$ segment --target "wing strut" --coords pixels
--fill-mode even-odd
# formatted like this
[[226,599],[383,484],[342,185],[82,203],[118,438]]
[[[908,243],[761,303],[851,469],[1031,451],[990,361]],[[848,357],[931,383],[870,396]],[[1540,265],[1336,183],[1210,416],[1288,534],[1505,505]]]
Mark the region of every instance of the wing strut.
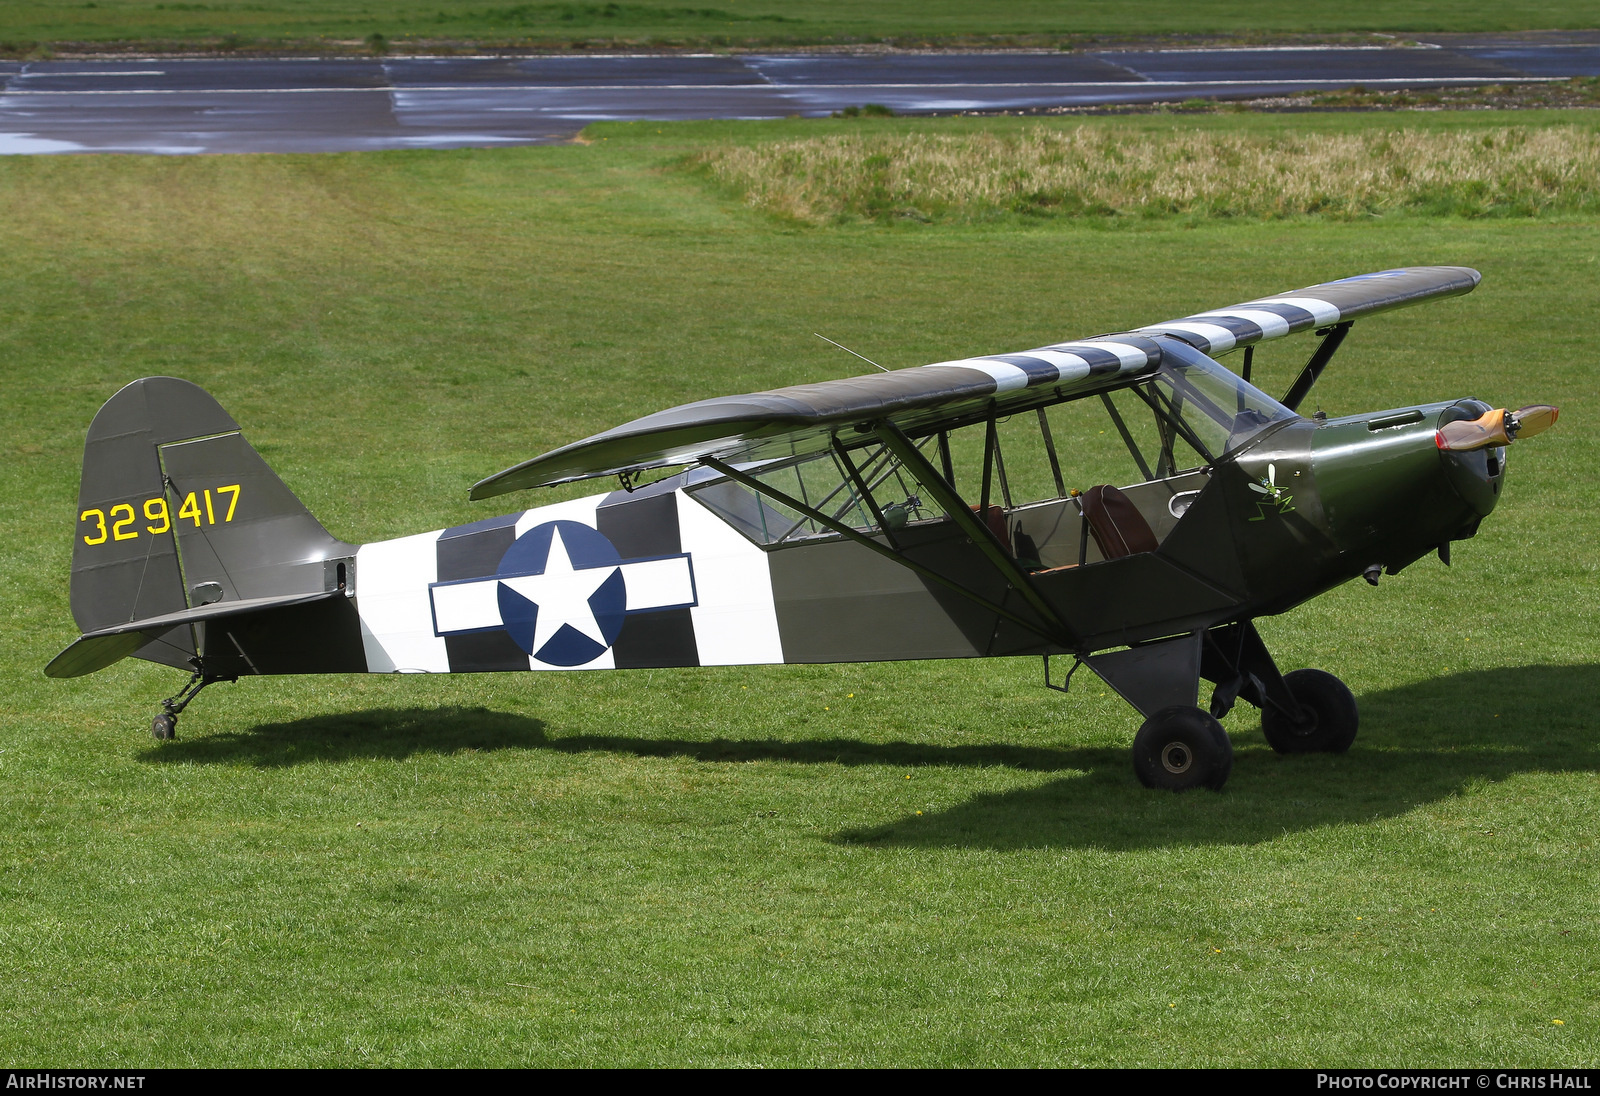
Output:
[[1041,406],[1036,410],[1048,459],[1057,491],[1057,498],[1067,498],[1067,492],[1062,471],[1045,408]]
[[[809,506],[788,494],[712,457],[700,457],[700,463],[754,491],[798,512],[839,534],[911,570],[921,576],[946,588],[1049,642],[1061,642],[1037,622],[1031,622],[977,594],[933,570],[913,561],[855,529]],[[1054,624],[1053,613],[1049,619]]]
[[874,520],[886,539],[889,547],[896,552],[900,551],[900,546],[893,534],[879,506],[854,461],[849,457],[848,452],[836,436],[831,440],[834,453],[846,471],[860,498],[868,508]]
[[981,522],[954,490],[938,473],[911,441],[891,421],[883,420],[875,424],[876,435],[933,497],[935,501],[980,550],[1006,581],[1055,632],[1054,640],[1074,646],[1063,638],[1073,635],[1058,615],[1037,592],[1026,575],[1005,551],[985,523]]
[[1124,420],[1108,393],[1101,393],[1100,398],[1119,432],[1134,461],[1147,483],[1156,479]]
[[1303,369],[1282,400],[1282,404],[1292,411],[1296,411],[1342,343],[1352,325],[1352,321],[1344,321],[1324,330],[1323,338]]
[[982,483],[979,508],[980,512],[987,513],[991,502],[991,488],[994,457],[997,447],[997,427],[992,408],[986,422],[982,475]]

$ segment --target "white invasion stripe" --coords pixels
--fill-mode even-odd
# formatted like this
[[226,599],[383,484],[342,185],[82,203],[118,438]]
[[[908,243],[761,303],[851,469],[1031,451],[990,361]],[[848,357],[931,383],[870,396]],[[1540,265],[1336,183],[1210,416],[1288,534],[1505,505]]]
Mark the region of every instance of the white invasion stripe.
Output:
[[703,505],[680,490],[675,492],[682,549],[696,562],[696,594],[699,602],[690,610],[699,662],[703,666],[783,663],[784,659],[774,601],[768,555]]
[[1188,319],[1196,319],[1227,318],[1243,320],[1254,323],[1261,328],[1265,338],[1275,338],[1289,334],[1289,322],[1278,314],[1265,311],[1240,309],[1204,313]]
[[1077,354],[1055,350],[1034,350],[1028,352],[1029,356],[1036,357],[1056,367],[1060,374],[1059,380],[1064,381],[1079,380],[1092,374],[1092,368],[1089,362]]
[[[1110,354],[1117,359],[1122,372],[1145,366],[1150,360],[1148,352],[1135,345],[1105,341],[1056,343],[1050,350],[1059,353],[1074,353],[1081,356],[1090,351],[1097,351],[1103,354]],[[1030,351],[1031,355],[1040,351]]]
[[445,640],[435,635],[429,585],[437,579],[437,541],[441,531],[437,531],[360,546],[357,556],[358,594],[356,601],[369,672],[450,672]]
[[1312,314],[1315,322],[1319,325],[1338,322],[1341,315],[1338,308],[1320,299],[1305,297],[1286,296],[1265,299],[1249,303],[1256,304],[1279,304],[1300,308]]
[[1087,345],[1103,349],[1117,356],[1124,370],[1141,367],[1149,363],[1149,357],[1145,350],[1133,345],[1110,342],[1096,342]]
[[1179,332],[1196,335],[1207,340],[1211,353],[1220,353],[1232,349],[1236,344],[1236,338],[1228,329],[1215,324],[1201,323],[1171,322],[1140,330],[1147,331]]
[[968,359],[964,360],[935,363],[923,368],[957,367],[970,369],[987,374],[995,381],[996,393],[1021,389],[1028,385],[1028,374],[1023,369],[1007,363],[980,359]]
[[456,632],[501,627],[502,619],[498,604],[498,580],[484,581],[438,586],[432,588],[434,616],[438,632]]
[[627,593],[626,609],[630,611],[692,605],[695,599],[689,560],[685,555],[671,558],[625,564],[622,569]]

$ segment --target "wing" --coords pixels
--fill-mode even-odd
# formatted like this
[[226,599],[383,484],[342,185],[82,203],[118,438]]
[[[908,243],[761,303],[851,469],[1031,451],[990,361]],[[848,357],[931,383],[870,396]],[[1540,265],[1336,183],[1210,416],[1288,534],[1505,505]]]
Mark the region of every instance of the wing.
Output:
[[886,418],[913,435],[929,423],[958,422],[968,416],[982,416],[1085,395],[1154,369],[1161,359],[1158,339],[1128,334],[1060,344],[1019,353],[961,360],[736,396],[714,398],[658,412],[537,457],[474,484],[469,497],[480,499],[520,489],[695,462],[707,456],[738,464],[826,450],[834,433],[856,424]]
[[658,412],[528,460],[473,485],[470,498],[481,499],[521,489],[696,462],[709,456],[731,464],[816,452],[828,447],[836,433],[847,442],[851,426],[885,418],[913,436],[926,428],[1080,397],[1117,386],[1160,366],[1162,340],[1173,337],[1211,354],[1432,299],[1471,291],[1481,278],[1477,271],[1458,267],[1420,267],[1386,271],[1340,280],[1128,332],[1051,345],[1017,353],[972,358],[750,394],[709,399]]

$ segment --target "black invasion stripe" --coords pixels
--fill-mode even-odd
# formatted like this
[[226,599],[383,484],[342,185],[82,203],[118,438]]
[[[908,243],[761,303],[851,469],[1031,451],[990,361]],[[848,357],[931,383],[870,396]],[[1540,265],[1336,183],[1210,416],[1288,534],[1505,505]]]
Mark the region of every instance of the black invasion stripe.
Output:
[[[1159,332],[1168,334],[1173,337],[1179,339],[1204,353],[1210,354],[1212,347],[1210,340],[1203,335],[1186,330],[1182,330],[1170,325],[1156,325],[1152,327],[1144,329],[1146,333]],[[1193,321],[1195,323],[1210,323],[1210,319]],[[1180,320],[1172,324],[1189,322]]]
[[443,582],[488,576],[496,573],[500,560],[516,538],[515,525],[521,514],[509,514],[443,530],[436,542],[437,580]]
[[[436,542],[437,579],[441,582],[490,576],[496,573],[501,559],[516,539],[516,523],[521,515],[511,513],[444,530]],[[444,637],[450,672],[483,672],[529,670],[529,659],[504,630],[496,630]]]
[[1297,306],[1275,303],[1250,303],[1238,306],[1242,309],[1267,312],[1280,316],[1288,322],[1292,333],[1312,327],[1315,323],[1315,317],[1308,311]]
[[1058,344],[1047,349],[1073,354],[1085,360],[1088,364],[1091,377],[1118,373],[1122,368],[1121,359],[1110,351],[1084,343]]
[[1134,333],[1124,333],[1117,336],[1094,341],[1114,342],[1119,345],[1137,348],[1145,354],[1148,361],[1153,362],[1159,361],[1161,354],[1161,348],[1158,341],[1147,336]]
[[1029,385],[1054,383],[1060,379],[1060,371],[1056,366],[1044,360],[1024,354],[989,355],[986,360],[1000,361],[1020,368],[1027,374]]
[[444,636],[451,673],[527,671],[531,668],[529,656],[521,650],[504,629]]
[[[651,494],[614,492],[596,510],[596,529],[615,546],[622,560],[675,555],[683,551],[678,511],[679,495],[672,490]],[[683,608],[648,612],[630,612],[612,649],[616,668],[688,667],[699,665],[698,647],[691,610]]]
[[1236,343],[1250,341],[1258,341],[1264,337],[1264,332],[1260,326],[1254,322],[1240,317],[1226,314],[1209,314],[1202,318],[1188,318],[1179,322],[1212,324],[1224,328],[1233,334]]

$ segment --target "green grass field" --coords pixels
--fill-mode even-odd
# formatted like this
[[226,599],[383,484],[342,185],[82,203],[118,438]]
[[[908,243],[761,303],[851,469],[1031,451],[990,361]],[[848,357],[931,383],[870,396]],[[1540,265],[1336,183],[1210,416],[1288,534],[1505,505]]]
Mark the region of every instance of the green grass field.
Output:
[[1007,0],[977,4],[946,0],[872,0],[868,3],[833,0],[716,0],[708,6],[655,3],[548,2],[515,3],[504,0],[401,0],[376,6],[366,0],[214,0],[198,3],[163,0],[93,0],[58,4],[49,0],[0,0],[0,42],[13,45],[118,43],[178,47],[194,45],[232,49],[342,42],[357,44],[377,33],[398,49],[419,43],[562,46],[574,43],[717,46],[848,43],[890,40],[906,45],[997,40],[1044,46],[1078,39],[1178,35],[1222,35],[1252,39],[1289,34],[1363,34],[1367,32],[1488,31],[1588,28],[1600,26],[1598,0],[1531,0],[1513,7],[1490,0],[1359,0],[1310,0],[1290,6],[1271,0],[1122,0],[1089,0],[1067,4],[1054,0]]
[[[803,226],[749,208],[684,163],[715,145],[851,132],[963,132],[1013,123],[875,121],[596,127],[585,146],[330,156],[0,158],[0,360],[5,382],[0,554],[0,1059],[10,1065],[1600,1065],[1596,694],[1600,694],[1594,336],[1600,290],[1600,218],[1578,212],[1476,219],[1403,213],[1354,219],[1038,218]],[[148,720],[182,675],[135,662],[68,683],[43,678],[41,666],[73,637],[67,582],[82,434],[100,402],[130,378],[169,373],[204,384],[333,533],[362,542],[489,516],[466,486],[522,458],[667,404],[856,372],[815,330],[894,367],[1126,328],[1356,272],[1422,263],[1469,264],[1485,273],[1475,294],[1360,323],[1311,401],[1334,414],[1458,396],[1563,406],[1556,428],[1512,449],[1507,496],[1477,538],[1369,589],[1357,582],[1261,626],[1285,668],[1315,664],[1348,680],[1363,708],[1362,734],[1348,756],[1276,756],[1246,705],[1227,718],[1237,762],[1223,793],[1152,794],[1135,783],[1126,751],[1139,717],[1084,673],[1066,698],[1043,689],[1033,660],[551,675],[260,679],[208,689],[168,745],[149,739]],[[1344,116],[1101,120],[1127,134],[1204,125],[1344,132],[1395,120]],[[1425,128],[1575,122],[1577,116],[1417,116]],[[1265,348],[1257,374],[1281,393],[1309,345]]]

